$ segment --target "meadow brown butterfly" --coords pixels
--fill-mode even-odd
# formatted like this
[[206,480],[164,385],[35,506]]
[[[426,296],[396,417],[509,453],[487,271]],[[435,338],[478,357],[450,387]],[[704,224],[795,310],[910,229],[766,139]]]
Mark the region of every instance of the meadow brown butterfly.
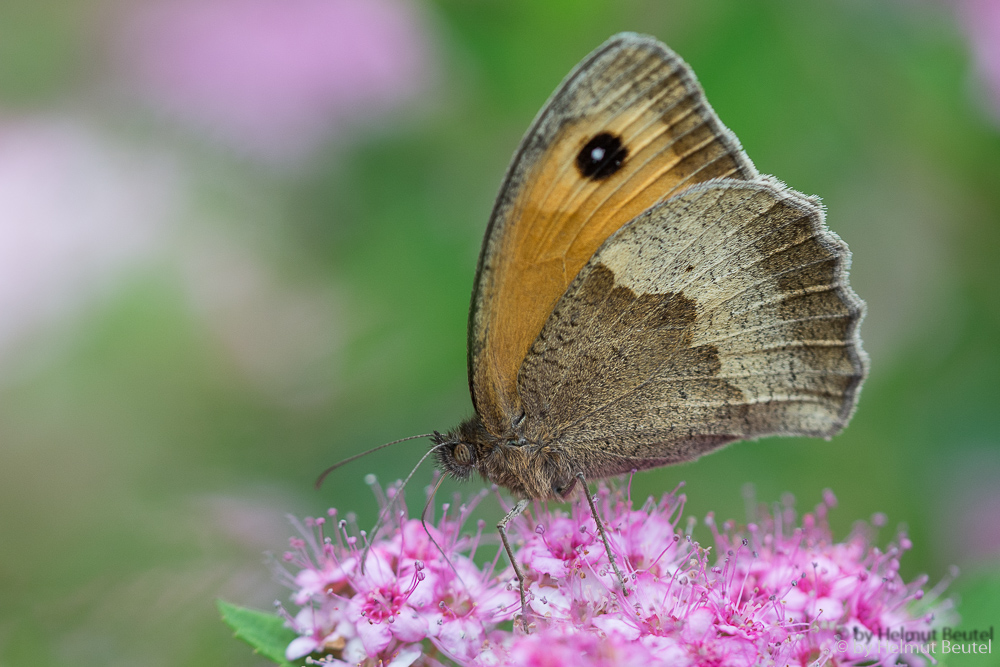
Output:
[[581,473],[592,479],[687,461],[734,441],[776,435],[833,437],[849,422],[868,364],[857,332],[866,307],[848,285],[849,249],[825,224],[822,204],[757,171],[733,134],[717,118],[688,64],[655,38],[624,32],[611,38],[577,65],[548,100],[525,135],[506,174],[485,235],[473,291],[468,334],[469,381],[476,415],[449,433],[434,435],[440,465],[454,477],[467,478],[474,472],[526,499],[566,499]]
[[690,68],[666,46],[651,37],[625,33],[613,37],[584,59],[559,86],[537,116],[514,155],[490,218],[475,279],[468,330],[468,371],[476,415],[449,433],[432,436],[440,466],[462,480],[476,473],[523,499],[499,527],[512,563],[503,525],[531,499],[566,499],[578,482],[692,460],[734,441],[775,435],[832,437],[849,422],[868,364],[858,333],[865,306],[848,285],[849,249],[825,224],[822,204],[757,171],[738,141],[715,114]]

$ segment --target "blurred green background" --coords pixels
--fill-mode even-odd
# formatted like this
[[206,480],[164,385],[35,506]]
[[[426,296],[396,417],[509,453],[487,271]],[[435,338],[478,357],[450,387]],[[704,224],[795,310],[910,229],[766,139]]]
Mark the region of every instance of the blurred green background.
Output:
[[[770,502],[791,491],[804,512],[832,487],[841,502],[831,519],[838,538],[877,511],[890,517],[883,542],[905,523],[915,546],[901,561],[906,580],[926,571],[935,583],[956,563],[964,572],[951,590],[960,596],[1000,554],[1000,16],[996,1],[784,0],[436,0],[163,0],[5,0],[0,6],[0,625],[0,665],[263,665],[217,618],[215,598],[266,609],[287,593],[273,581],[261,554],[282,551],[292,530],[284,515],[317,515],[333,504],[371,522],[375,507],[363,474],[390,481],[406,474],[428,443],[408,442],[340,470],[318,494],[311,483],[327,464],[387,440],[453,426],[470,414],[464,350],[468,300],[481,237],[507,161],[537,110],[573,64],[617,30],[635,30],[660,37],[692,65],[715,108],[761,170],[826,201],[829,224],[853,249],[852,285],[870,306],[861,332],[873,363],[853,424],[832,442],[780,439],[739,444],[693,464],[638,474],[633,493],[658,494],[686,480],[690,514],[744,518],[743,485]],[[1000,625],[1000,610],[980,598],[967,626]],[[494,522],[501,509],[488,499],[480,512]],[[417,489],[430,481],[430,464],[415,477]]]

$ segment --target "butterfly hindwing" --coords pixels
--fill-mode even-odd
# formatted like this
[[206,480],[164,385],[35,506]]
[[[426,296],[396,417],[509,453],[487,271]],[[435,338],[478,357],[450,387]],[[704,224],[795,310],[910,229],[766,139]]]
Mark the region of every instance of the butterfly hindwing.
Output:
[[733,134],[724,127],[707,102],[690,68],[675,54],[653,38],[627,33],[615,36],[592,53],[564,80],[534,121],[512,161],[492,215],[480,259],[469,322],[469,382],[477,412],[490,432],[501,433],[521,411],[517,388],[517,371],[554,307],[571,282],[605,240],[641,212],[692,185],[715,178],[753,179],[757,173]]
[[580,272],[554,309],[520,369],[519,389],[533,441],[555,442],[584,472],[601,476],[689,460],[731,441],[770,435],[832,436],[848,422],[868,363],[857,336],[864,305],[846,283],[850,256],[845,244],[825,227],[823,212],[818,203],[768,178],[748,182],[725,179],[697,186],[647,211],[609,238]]

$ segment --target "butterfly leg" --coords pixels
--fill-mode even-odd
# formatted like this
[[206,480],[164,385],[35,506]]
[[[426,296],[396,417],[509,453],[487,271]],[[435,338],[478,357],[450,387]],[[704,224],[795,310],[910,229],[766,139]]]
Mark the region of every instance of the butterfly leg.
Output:
[[591,509],[593,517],[597,525],[598,531],[604,546],[611,565],[620,582],[624,595],[628,596],[630,592],[626,584],[626,581],[616,562],[616,558],[611,549],[603,525],[592,497],[583,472],[578,472],[576,475],[583,485],[583,490]]
[[528,632],[528,617],[526,599],[526,595],[524,586],[525,578],[519,567],[516,559],[509,543],[506,528],[508,523],[521,514],[522,514],[528,505],[528,500],[520,500],[510,512],[497,524],[497,528],[500,534],[503,546],[510,560],[518,580],[522,618],[522,624],[525,632]]

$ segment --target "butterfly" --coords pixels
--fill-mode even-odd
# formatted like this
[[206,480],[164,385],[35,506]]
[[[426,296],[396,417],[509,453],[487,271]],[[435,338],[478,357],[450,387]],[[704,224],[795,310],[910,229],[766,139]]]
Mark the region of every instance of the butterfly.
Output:
[[655,38],[622,32],[601,45],[571,71],[540,111],[518,147],[496,200],[479,258],[468,324],[468,373],[475,415],[452,431],[433,435],[440,468],[462,480],[476,473],[523,499],[567,499],[581,478],[600,478],[692,460],[734,441],[775,435],[832,437],[850,420],[869,364],[858,334],[865,306],[848,284],[850,253],[845,243],[826,227],[820,200],[794,191],[772,177],[759,174],[733,133],[720,122],[688,64]]

